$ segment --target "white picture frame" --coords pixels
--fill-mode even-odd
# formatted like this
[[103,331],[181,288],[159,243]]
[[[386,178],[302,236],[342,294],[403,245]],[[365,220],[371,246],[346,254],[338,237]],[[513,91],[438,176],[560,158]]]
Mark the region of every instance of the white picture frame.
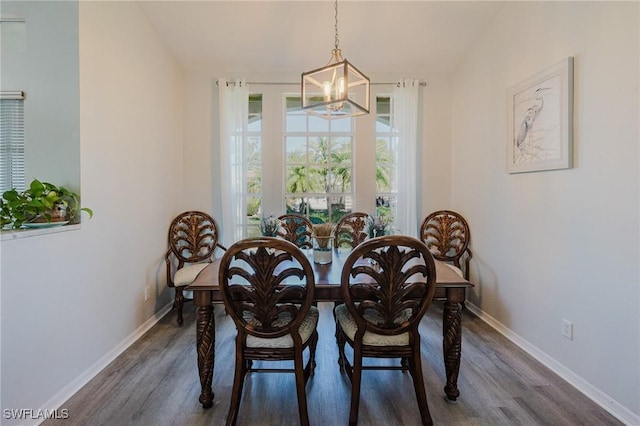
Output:
[[569,57],[561,62],[511,87],[507,91],[508,126],[507,141],[507,173],[518,173],[573,168],[573,57]]

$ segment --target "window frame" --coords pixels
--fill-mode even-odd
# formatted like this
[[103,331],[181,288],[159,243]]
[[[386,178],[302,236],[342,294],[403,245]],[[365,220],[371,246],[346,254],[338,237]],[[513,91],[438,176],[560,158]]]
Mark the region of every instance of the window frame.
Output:
[[[290,83],[251,83],[249,87],[250,93],[261,93],[263,97],[263,122],[262,177],[262,211],[265,216],[278,216],[286,211],[285,200],[285,168],[284,164],[285,152],[284,134],[285,122],[285,96],[299,96],[299,85]],[[375,103],[372,103],[372,109],[370,114],[359,116],[354,119],[353,129],[355,133],[353,141],[352,168],[352,185],[353,189],[352,210],[372,214],[376,212],[375,199],[376,195],[375,178],[375,150],[372,146],[375,142]],[[371,96],[375,99],[376,94],[388,94],[392,89],[392,85],[371,85]]]
[[[353,211],[354,200],[356,191],[354,179],[354,160],[356,155],[355,142],[355,118],[345,118],[338,120],[327,120],[307,113],[299,107],[295,109],[290,105],[300,104],[300,95],[296,93],[283,93],[283,122],[282,141],[284,170],[283,187],[283,211],[303,214],[311,219],[316,216],[311,209],[312,200],[326,200],[326,216],[323,220],[336,223],[344,214]],[[324,169],[327,175],[326,187],[332,186],[335,179],[334,169],[342,165],[348,165],[348,170],[350,185],[348,191],[318,191],[319,188],[309,188],[309,180],[312,175],[312,170],[316,168]],[[303,192],[288,192],[289,166],[305,167],[306,171],[307,189]],[[288,140],[297,139],[304,139],[304,161],[297,163],[289,163]],[[322,144],[323,139],[327,142],[326,165],[318,167],[318,163],[313,162],[310,156],[313,152],[312,143]],[[347,163],[333,162],[333,153],[341,152],[333,149],[335,142],[347,139],[349,159]],[[306,211],[290,211],[288,200],[300,199]],[[341,200],[345,206],[342,212],[335,216],[333,206],[342,204],[331,200]],[[300,127],[300,120],[303,116],[304,129],[296,128],[294,122]],[[289,129],[289,122],[293,128]]]

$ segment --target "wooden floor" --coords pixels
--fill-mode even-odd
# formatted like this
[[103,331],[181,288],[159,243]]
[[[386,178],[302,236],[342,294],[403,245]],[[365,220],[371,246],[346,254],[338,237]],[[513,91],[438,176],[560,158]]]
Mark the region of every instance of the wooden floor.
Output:
[[[195,340],[195,308],[188,303],[183,328],[176,327],[174,311],[170,313],[61,407],[69,410],[69,420],[47,421],[43,425],[220,425],[225,423],[233,377],[235,327],[220,305],[215,308],[217,325],[216,356],[213,387],[215,395],[213,408],[204,410],[198,402],[200,387],[196,363]],[[456,403],[446,402],[443,390],[445,379],[441,345],[441,304],[434,301],[421,326],[424,376],[431,413],[436,425],[620,425],[619,421],[466,310],[463,319],[463,354],[458,385],[462,394]],[[348,423],[350,388],[349,380],[339,373],[331,304],[320,304],[321,312],[316,374],[307,384],[307,396],[311,423],[318,425],[340,425]],[[420,420],[410,375],[399,371],[364,371],[359,425],[419,425]],[[293,374],[254,374],[246,380],[238,425],[299,425]]]

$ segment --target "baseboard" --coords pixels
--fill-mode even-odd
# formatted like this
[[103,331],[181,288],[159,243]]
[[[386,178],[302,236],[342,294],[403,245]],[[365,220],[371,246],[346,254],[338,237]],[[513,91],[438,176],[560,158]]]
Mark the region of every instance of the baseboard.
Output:
[[[173,301],[162,308],[115,347],[70,383],[62,389],[42,406],[52,408],[59,411],[63,404],[106,367],[164,317],[171,310]],[[35,426],[41,424],[45,419],[34,419],[33,422],[21,423],[21,425],[27,426]]]
[[640,416],[636,414],[616,401],[605,393],[595,387],[568,368],[560,363],[514,332],[490,315],[486,313],[476,306],[468,301],[465,301],[465,306],[471,312],[544,365],[562,378],[619,420],[627,425],[640,425]]

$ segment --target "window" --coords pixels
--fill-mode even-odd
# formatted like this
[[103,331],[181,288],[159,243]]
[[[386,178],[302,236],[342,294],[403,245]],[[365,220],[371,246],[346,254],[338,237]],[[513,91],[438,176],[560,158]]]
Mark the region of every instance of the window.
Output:
[[393,108],[392,98],[388,96],[376,96],[376,172],[376,213],[389,219],[390,222],[395,222],[397,203],[397,160],[398,138],[397,130],[393,128]]
[[309,217],[313,223],[336,222],[347,213],[352,212],[354,187],[352,183],[354,150],[353,119],[328,120],[308,114],[300,108],[300,96],[287,96],[285,100],[286,110],[284,135],[285,143],[285,187],[284,194],[287,213],[299,213]]
[[23,92],[2,92],[0,95],[0,194],[10,189],[15,188],[20,191],[25,189],[24,117],[24,97]]
[[262,162],[261,158],[262,140],[262,94],[251,94],[249,97],[249,108],[246,144],[244,165],[246,166],[246,178],[245,189],[243,195],[246,208],[246,221],[243,221],[244,229],[242,234],[251,237],[261,235],[260,228],[260,221],[262,213]]
[[[358,118],[346,118],[329,121],[301,110],[299,89],[296,85],[256,84],[251,85],[241,98],[250,105],[242,116],[244,123],[236,122],[228,128],[236,129],[230,137],[236,141],[243,140],[234,151],[232,161],[221,165],[222,171],[228,166],[238,172],[232,172],[230,183],[220,187],[222,204],[229,208],[234,220],[233,235],[224,237],[232,241],[260,234],[260,221],[263,216],[297,213],[307,216],[315,223],[330,222],[335,223],[345,214],[355,211],[383,214],[392,220],[397,219],[398,179],[398,152],[399,140],[394,117],[394,98],[386,88],[373,87],[372,113]],[[233,197],[225,201],[233,185]]]

